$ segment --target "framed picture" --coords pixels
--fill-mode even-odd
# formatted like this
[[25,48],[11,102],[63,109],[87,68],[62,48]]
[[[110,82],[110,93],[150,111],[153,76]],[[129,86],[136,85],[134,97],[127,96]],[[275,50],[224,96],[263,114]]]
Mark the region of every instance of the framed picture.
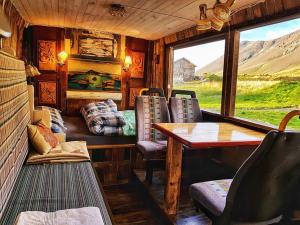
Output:
[[39,70],[51,71],[55,71],[56,69],[56,41],[50,40],[38,40],[38,64]]
[[135,103],[135,97],[138,96],[139,93],[141,89],[144,89],[142,88],[130,88],[129,99],[129,107],[134,107]]
[[134,52],[134,50],[131,54],[132,60],[132,65],[130,67],[130,74],[132,78],[143,78],[144,76],[144,68],[145,54],[142,52]]
[[104,73],[98,72],[91,70],[90,71],[84,72],[74,72],[69,74],[68,79],[68,89],[71,90],[80,90],[99,91],[120,91],[121,89],[121,84],[120,77],[119,75]]
[[71,40],[72,44],[71,51],[71,57],[76,58],[88,60],[109,61],[118,61],[120,57],[120,51],[121,43],[120,45],[121,36],[116,34],[101,32],[86,30],[80,30],[76,31],[73,31]]

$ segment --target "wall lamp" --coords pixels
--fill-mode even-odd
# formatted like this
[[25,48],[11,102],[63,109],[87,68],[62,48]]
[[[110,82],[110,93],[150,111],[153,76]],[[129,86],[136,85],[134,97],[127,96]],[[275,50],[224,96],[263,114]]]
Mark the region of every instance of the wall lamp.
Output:
[[131,56],[126,56],[124,61],[123,70],[126,72],[130,71],[129,70],[130,65],[132,65],[132,60]]
[[63,66],[64,65],[66,60],[67,60],[68,56],[68,53],[64,51],[60,52],[57,56],[58,60],[58,64],[61,66]]

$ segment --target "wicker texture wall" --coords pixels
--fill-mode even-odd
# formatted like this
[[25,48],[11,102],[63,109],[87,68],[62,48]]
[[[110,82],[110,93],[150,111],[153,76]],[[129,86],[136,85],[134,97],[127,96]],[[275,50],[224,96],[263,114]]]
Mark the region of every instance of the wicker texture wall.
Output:
[[30,114],[28,100],[28,96],[24,62],[13,57],[5,53],[0,51],[0,219],[4,209],[11,193],[14,183],[26,156],[28,152],[28,147],[27,126],[30,121]]

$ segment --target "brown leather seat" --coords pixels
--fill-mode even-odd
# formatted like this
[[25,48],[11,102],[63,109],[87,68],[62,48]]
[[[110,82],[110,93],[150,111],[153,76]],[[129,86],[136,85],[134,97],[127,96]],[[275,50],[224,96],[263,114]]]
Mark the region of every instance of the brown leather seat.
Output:
[[167,144],[166,137],[160,132],[156,130],[152,127],[152,124],[161,122],[164,123],[170,123],[170,118],[166,98],[165,98],[162,90],[157,91],[157,89],[149,89],[149,93],[156,93],[158,92],[161,96],[137,96],[135,100],[136,123],[137,129],[137,145],[138,150],[142,153],[143,157],[147,162],[147,166],[148,164],[146,179],[151,183],[153,169],[150,162],[152,160],[162,159],[165,154],[167,148]]
[[[200,109],[198,99],[197,101],[196,95],[194,91],[178,90],[173,90],[171,94],[171,96],[169,100],[169,106],[171,118],[172,122],[177,123],[185,123],[202,122],[203,118],[202,113]],[[190,98],[184,97],[179,98],[175,96],[181,94],[179,95],[190,96]]]
[[237,172],[233,180],[210,181],[191,185],[190,190],[190,194],[196,205],[204,208],[213,219],[214,224],[220,224],[224,225],[237,223],[262,224],[271,224],[280,220],[283,213],[288,207],[297,192],[298,185],[300,178],[300,132],[286,132],[270,131],[261,144],[244,163]]

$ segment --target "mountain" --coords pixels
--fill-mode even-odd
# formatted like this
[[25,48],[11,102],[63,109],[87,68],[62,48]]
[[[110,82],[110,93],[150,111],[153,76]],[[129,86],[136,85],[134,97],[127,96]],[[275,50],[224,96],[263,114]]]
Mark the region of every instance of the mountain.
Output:
[[[239,65],[239,74],[258,75],[268,74],[272,74],[283,71],[287,71],[291,70],[300,69],[300,30],[297,31],[284,36],[277,39],[266,41],[245,41],[241,42],[240,46]],[[224,56],[221,57],[202,68],[197,71],[196,75],[200,76],[204,73],[211,73],[220,74],[223,69],[223,64]]]

